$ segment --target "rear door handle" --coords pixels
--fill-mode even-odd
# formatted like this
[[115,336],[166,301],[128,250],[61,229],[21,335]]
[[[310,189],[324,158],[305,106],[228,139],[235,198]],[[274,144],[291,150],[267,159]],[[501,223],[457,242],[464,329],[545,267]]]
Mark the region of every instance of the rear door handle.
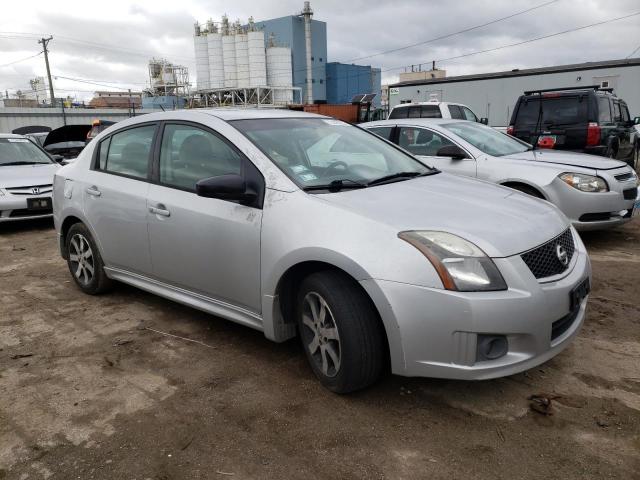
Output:
[[154,214],[166,217],[170,217],[170,211],[162,204],[158,204],[155,206],[151,206],[149,207],[149,211]]
[[88,188],[86,190],[87,194],[97,197],[101,196],[101,192],[99,190],[96,186],[92,186]]

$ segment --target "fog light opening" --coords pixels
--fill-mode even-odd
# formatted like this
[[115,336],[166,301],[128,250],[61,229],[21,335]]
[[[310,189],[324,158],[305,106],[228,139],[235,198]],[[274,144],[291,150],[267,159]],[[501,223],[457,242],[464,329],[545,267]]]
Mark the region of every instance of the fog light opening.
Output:
[[477,360],[495,360],[507,354],[508,350],[508,341],[505,335],[478,335],[477,340]]

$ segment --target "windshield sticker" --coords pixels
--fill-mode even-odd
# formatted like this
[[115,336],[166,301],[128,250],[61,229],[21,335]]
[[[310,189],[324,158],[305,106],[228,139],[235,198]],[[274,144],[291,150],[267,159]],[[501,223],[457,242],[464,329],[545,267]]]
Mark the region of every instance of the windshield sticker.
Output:
[[308,171],[307,167],[303,165],[294,165],[290,167],[290,168],[293,173],[299,174],[305,171]]
[[330,125],[341,126],[347,126],[350,125],[346,123],[338,120],[329,119],[325,119],[324,122]]
[[28,143],[29,141],[28,139],[20,138],[7,138],[8,142],[13,143]]
[[300,175],[300,178],[305,182],[313,180],[317,180],[318,177],[315,174],[311,173],[306,173],[308,174],[304,174]]

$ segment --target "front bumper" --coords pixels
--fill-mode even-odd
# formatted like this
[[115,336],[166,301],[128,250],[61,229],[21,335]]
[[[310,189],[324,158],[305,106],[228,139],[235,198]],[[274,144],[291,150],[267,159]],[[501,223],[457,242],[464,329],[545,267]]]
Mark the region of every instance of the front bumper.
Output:
[[[583,299],[567,329],[552,340],[552,324],[567,317],[570,312],[570,291],[591,274],[590,262],[584,246],[575,233],[576,252],[569,268],[562,277],[543,283],[536,279],[519,255],[494,260],[509,286],[508,290],[495,292],[457,292],[380,280],[366,280],[361,282],[379,308],[390,338],[398,338],[399,345],[390,344],[393,373],[400,375],[471,380],[489,379],[514,374],[531,368],[548,360],[566,348],[579,331],[584,321],[587,299]],[[495,360],[477,360],[477,340],[479,334],[504,335],[508,341],[508,353]],[[389,329],[397,326],[397,335],[389,335]]]
[[50,191],[49,193],[40,195],[15,195],[7,194],[0,196],[0,223],[17,221],[44,218],[50,218],[53,214],[51,210],[40,211],[36,210],[28,210],[27,199],[36,198],[51,198],[52,195]]
[[640,198],[640,194],[636,193],[636,198],[624,199],[624,191],[636,188],[635,181],[619,182],[611,175],[602,175],[608,183],[610,191],[602,193],[592,193],[582,192],[567,185],[557,178],[552,182],[546,191],[550,201],[560,208],[576,229],[582,231],[604,229],[623,224],[631,220],[634,205]]

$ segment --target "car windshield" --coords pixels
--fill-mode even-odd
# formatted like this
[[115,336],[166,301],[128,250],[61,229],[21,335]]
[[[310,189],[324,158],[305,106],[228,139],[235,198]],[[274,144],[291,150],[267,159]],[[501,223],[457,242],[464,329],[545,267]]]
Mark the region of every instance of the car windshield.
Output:
[[417,176],[438,172],[382,140],[374,134],[362,130],[339,120],[318,118],[282,118],[273,119],[238,120],[231,123],[246,136],[301,188],[310,190],[324,187],[357,188],[390,181],[398,181]]
[[49,164],[54,162],[46,154],[26,138],[0,138],[0,167],[4,166],[19,165],[42,164]]
[[457,122],[443,125],[443,128],[453,133],[480,150],[485,153],[494,156],[501,156],[524,152],[532,149],[528,144],[519,141],[492,128],[475,122]]

